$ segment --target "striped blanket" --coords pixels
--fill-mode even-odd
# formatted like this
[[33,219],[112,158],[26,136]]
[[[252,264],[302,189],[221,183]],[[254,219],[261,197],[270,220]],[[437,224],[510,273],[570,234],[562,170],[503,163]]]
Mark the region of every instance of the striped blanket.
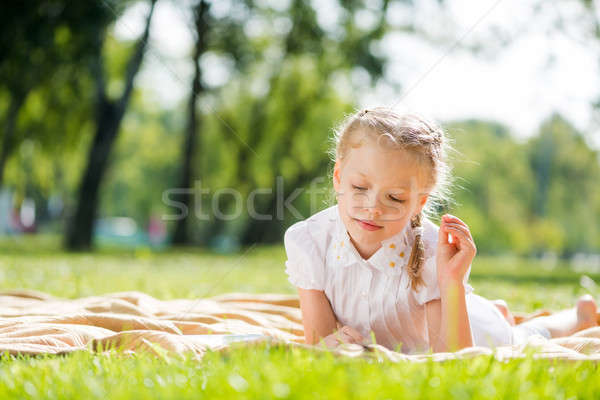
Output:
[[[343,357],[375,357],[381,360],[422,362],[431,359],[438,361],[469,358],[479,355],[493,355],[500,360],[525,357],[529,353],[534,357],[573,360],[600,360],[600,327],[594,327],[567,337],[548,340],[540,336],[532,336],[527,344],[494,348],[472,347],[453,353],[437,353],[410,355],[394,352],[380,345],[343,344],[334,349],[328,349],[321,345],[305,345],[298,295],[268,293],[264,294],[232,293],[193,300],[188,299],[160,300],[139,292],[123,292],[73,299],[65,299],[30,290],[0,291],[0,353],[21,354],[62,354],[78,351],[111,351],[116,348],[125,353],[148,351],[161,356],[167,353],[189,353],[200,359],[207,351],[227,351],[241,343],[247,344],[268,341],[274,345],[296,346],[317,351],[328,351]],[[515,314],[518,323],[540,314]]]

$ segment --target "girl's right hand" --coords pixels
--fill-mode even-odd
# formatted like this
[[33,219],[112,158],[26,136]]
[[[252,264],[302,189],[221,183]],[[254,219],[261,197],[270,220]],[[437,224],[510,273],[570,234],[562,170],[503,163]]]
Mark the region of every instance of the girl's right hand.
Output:
[[[462,282],[477,252],[473,238],[466,223],[454,216],[447,214],[443,216],[439,229],[438,244],[436,255],[437,276],[440,286],[444,286],[446,282]],[[448,234],[452,234],[452,242],[448,242]]]
[[338,330],[327,336],[323,339],[325,343],[328,348],[333,348],[337,347],[340,343],[349,343],[366,344],[365,338],[357,331],[353,328],[349,326],[344,326]]

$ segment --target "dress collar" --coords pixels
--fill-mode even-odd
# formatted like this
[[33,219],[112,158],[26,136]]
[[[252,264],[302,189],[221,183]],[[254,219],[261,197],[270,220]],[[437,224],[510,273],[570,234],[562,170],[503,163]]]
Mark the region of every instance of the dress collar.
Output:
[[333,244],[334,249],[334,262],[341,267],[347,267],[357,262],[363,265],[367,263],[373,267],[389,275],[400,275],[408,263],[411,251],[410,242],[410,228],[408,223],[402,231],[391,237],[381,242],[381,246],[370,258],[366,260],[362,258],[351,241],[348,233],[339,215],[339,208],[335,207],[335,220],[336,227]]

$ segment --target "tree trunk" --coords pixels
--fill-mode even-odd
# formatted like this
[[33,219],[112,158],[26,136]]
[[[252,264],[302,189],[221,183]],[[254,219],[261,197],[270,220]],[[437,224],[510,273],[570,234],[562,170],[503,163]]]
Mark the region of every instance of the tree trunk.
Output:
[[79,190],[77,209],[67,236],[67,248],[75,250],[91,248],[92,243],[92,237],[98,202],[99,189],[108,161],[110,152],[116,138],[121,119],[116,114],[116,106],[108,101],[104,101],[100,107],[95,135],[93,143],[89,150],[87,167],[83,176]]
[[185,245],[191,243],[189,232],[189,226],[190,220],[194,214],[193,209],[194,205],[192,202],[193,179],[197,177],[194,171],[194,166],[198,163],[196,147],[198,140],[198,131],[200,123],[197,114],[196,106],[198,98],[203,90],[201,82],[201,71],[199,63],[199,59],[206,48],[205,38],[207,29],[207,25],[205,20],[208,9],[208,4],[204,1],[200,1],[194,12],[195,16],[196,40],[193,57],[194,71],[194,77],[192,83],[192,88],[188,104],[188,119],[186,129],[186,135],[183,144],[183,161],[181,167],[179,184],[178,188],[183,189],[189,189],[189,193],[179,193],[176,197],[177,201],[183,205],[183,209],[188,211],[176,223],[172,239],[172,243],[178,245]]
[[102,68],[101,51],[102,46],[99,46],[96,68],[97,92],[98,101],[96,119],[96,127],[94,139],[88,155],[88,162],[79,187],[77,207],[66,233],[65,244],[69,250],[84,250],[92,248],[92,239],[95,219],[98,206],[99,190],[108,162],[111,151],[118,134],[121,122],[131,96],[135,77],[140,68],[146,48],[150,26],[156,0],[151,0],[151,6],[144,32],[138,41],[135,51],[128,63],[124,90],[120,98],[115,101],[108,98],[105,92],[105,86]]
[[27,91],[23,92],[19,91],[12,91],[11,96],[10,105],[6,117],[6,121],[2,143],[2,147],[0,155],[0,188],[3,183],[3,174],[6,162],[13,149],[14,138],[16,127],[16,123],[19,112],[27,96]]

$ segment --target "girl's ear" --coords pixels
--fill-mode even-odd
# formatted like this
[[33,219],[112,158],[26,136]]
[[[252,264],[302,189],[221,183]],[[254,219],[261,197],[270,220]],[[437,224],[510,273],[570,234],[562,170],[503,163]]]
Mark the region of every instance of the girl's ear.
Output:
[[339,187],[341,183],[340,170],[340,164],[339,160],[336,160],[334,167],[333,176],[333,178],[332,176],[334,190],[339,193]]
[[423,194],[419,199],[418,207],[417,210],[417,214],[421,212],[425,205],[429,196],[428,192],[427,194]]

